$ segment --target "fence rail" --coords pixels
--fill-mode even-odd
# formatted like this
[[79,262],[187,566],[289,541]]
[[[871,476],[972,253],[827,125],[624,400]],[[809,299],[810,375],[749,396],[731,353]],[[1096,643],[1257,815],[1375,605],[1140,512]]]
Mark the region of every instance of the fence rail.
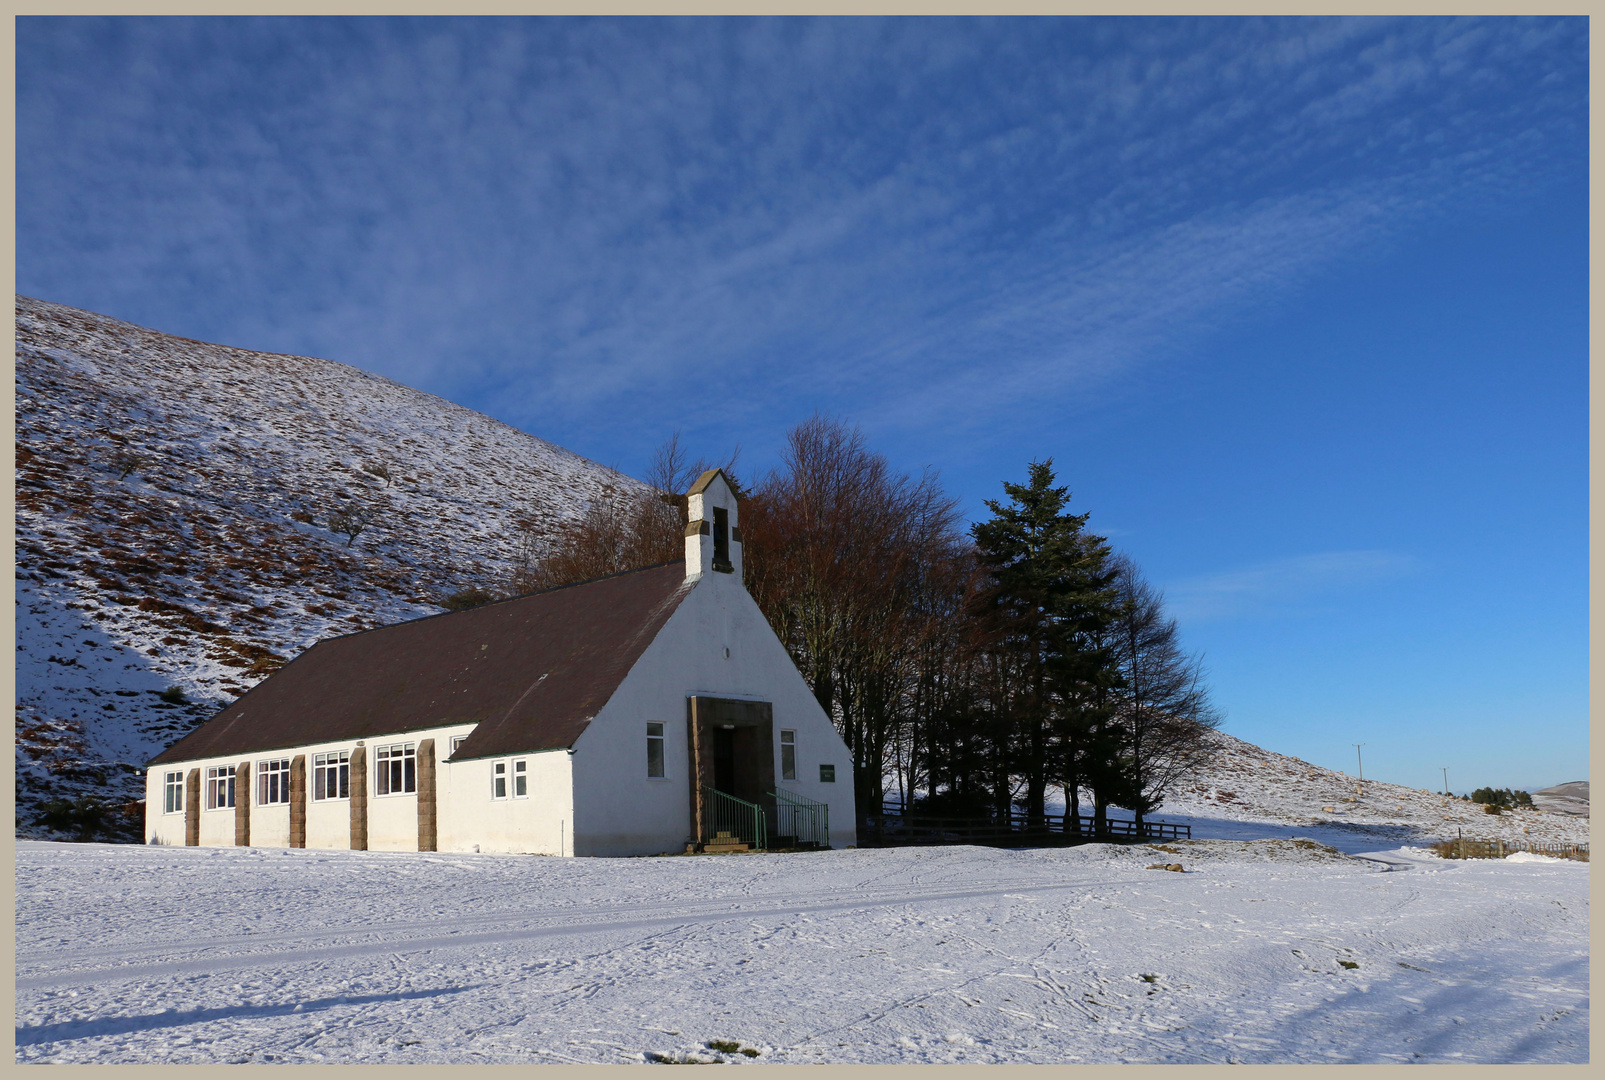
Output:
[[866,816],[859,822],[859,846],[890,846],[968,844],[992,846],[1058,846],[1100,840],[1139,840],[1190,839],[1190,825],[1161,821],[1145,821],[1140,825],[1131,820],[1107,819],[1101,832],[1093,816],[1069,817],[1050,813],[1034,824],[1024,813],[1011,814],[1008,818],[958,818],[896,813]]
[[776,801],[776,818],[774,838],[778,846],[830,848],[829,831],[828,804],[809,799],[792,792],[777,791],[769,793]]
[[[1120,819],[1107,819],[1104,836],[1131,839],[1190,839],[1190,825],[1156,820],[1146,820],[1139,825],[1135,821]],[[1049,820],[1060,822],[1059,828],[1081,839],[1098,839],[1095,818],[1088,816],[1076,817],[1066,831],[1062,815],[1052,815]]]
[[1432,848],[1445,858],[1458,859],[1487,858],[1503,858],[1507,855],[1524,852],[1585,862],[1589,861],[1589,844],[1498,839],[1492,840],[1458,839],[1441,841]]
[[768,843],[766,815],[762,807],[740,799],[707,785],[703,785],[704,805],[704,835],[699,839],[704,844],[723,838],[740,840],[755,849],[767,849]]

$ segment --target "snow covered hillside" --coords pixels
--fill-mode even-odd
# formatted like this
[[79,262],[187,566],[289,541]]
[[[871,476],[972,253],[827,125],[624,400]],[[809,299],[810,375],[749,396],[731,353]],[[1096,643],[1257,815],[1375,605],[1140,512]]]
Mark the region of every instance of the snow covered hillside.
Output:
[[[53,835],[36,821],[45,800],[87,798],[114,803],[140,798],[143,761],[320,638],[437,612],[439,600],[463,588],[494,583],[512,560],[522,523],[544,534],[582,513],[588,500],[617,498],[638,482],[469,409],[345,365],[319,359],[260,353],[173,337],[92,313],[17,297],[17,769],[19,833]],[[354,540],[329,528],[334,516],[357,506],[378,514]],[[169,687],[180,687],[188,704],[160,698]]]
[[1212,735],[1216,752],[1207,772],[1168,797],[1157,818],[1194,824],[1194,835],[1235,838],[1310,835],[1347,849],[1340,837],[1347,832],[1368,845],[1385,838],[1397,844],[1423,844],[1456,837],[1587,844],[1589,838],[1588,817],[1536,807],[1489,816],[1481,805],[1424,790],[1354,777],[1273,752],[1219,732]]
[[274,1063],[638,1062],[1587,1062],[1589,1027],[1589,867],[1528,857],[1445,862],[1408,848],[1355,859],[1306,840],[1192,843],[1007,851],[970,847],[615,859],[18,842],[16,862],[16,1058],[19,1062]]
[[1551,812],[1569,814],[1585,817],[1589,816],[1589,783],[1585,781],[1574,781],[1531,792],[1533,800],[1537,807]]

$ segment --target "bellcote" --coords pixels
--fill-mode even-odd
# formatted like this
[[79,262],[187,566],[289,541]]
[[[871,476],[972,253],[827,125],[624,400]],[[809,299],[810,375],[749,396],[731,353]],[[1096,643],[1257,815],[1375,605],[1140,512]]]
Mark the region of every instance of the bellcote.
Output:
[[736,496],[722,470],[714,469],[703,473],[687,492],[688,523],[685,529],[685,553],[688,578],[711,573],[730,574],[739,583],[742,575],[741,540]]

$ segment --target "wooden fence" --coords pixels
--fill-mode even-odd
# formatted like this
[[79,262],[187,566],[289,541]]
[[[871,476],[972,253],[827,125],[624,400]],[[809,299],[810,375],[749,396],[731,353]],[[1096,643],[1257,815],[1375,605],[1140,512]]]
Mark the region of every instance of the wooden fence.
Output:
[[1046,814],[1041,822],[1034,825],[1023,812],[1005,818],[957,818],[891,812],[859,818],[858,846],[869,847],[970,844],[1011,847],[1060,846],[1097,841],[1132,841],[1190,839],[1190,825],[1150,820],[1138,826],[1134,821],[1110,818],[1100,834],[1093,816],[1072,817],[1066,826],[1066,815]]
[[1440,842],[1432,847],[1443,857],[1454,859],[1489,858],[1501,858],[1519,852],[1524,852],[1585,862],[1589,861],[1589,845],[1585,843],[1571,843],[1516,840],[1480,840],[1459,838]]

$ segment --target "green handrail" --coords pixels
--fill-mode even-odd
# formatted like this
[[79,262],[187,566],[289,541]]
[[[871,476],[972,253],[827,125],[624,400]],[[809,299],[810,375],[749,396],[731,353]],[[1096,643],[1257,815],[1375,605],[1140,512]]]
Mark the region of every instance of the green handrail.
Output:
[[769,794],[776,800],[776,836],[791,836],[798,845],[811,843],[823,848],[829,848],[828,804],[810,799],[792,792],[775,791]]
[[704,844],[723,835],[746,842],[756,849],[767,849],[768,845],[766,814],[761,806],[740,799],[707,785],[703,785],[704,805]]

